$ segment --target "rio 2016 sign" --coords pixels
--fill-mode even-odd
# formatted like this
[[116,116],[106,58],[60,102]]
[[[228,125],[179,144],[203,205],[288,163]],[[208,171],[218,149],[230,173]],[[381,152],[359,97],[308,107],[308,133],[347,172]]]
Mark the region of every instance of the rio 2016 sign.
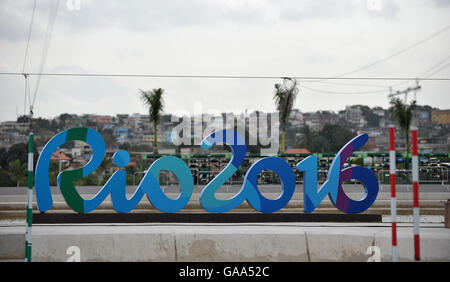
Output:
[[[174,213],[184,208],[191,198],[194,186],[193,177],[189,168],[185,162],[175,156],[164,156],[152,163],[133,195],[128,199],[126,193],[126,172],[121,169],[117,170],[97,194],[92,199],[84,200],[77,191],[73,182],[92,173],[100,164],[103,160],[105,155],[105,144],[101,135],[94,130],[87,128],[72,128],[59,133],[48,142],[41,153],[36,168],[36,180],[35,184],[38,209],[42,212],[49,210],[53,203],[49,182],[49,167],[51,157],[58,147],[69,141],[76,140],[84,141],[91,146],[92,156],[89,162],[81,168],[61,172],[57,179],[58,185],[67,204],[75,211],[79,213],[88,213],[94,210],[111,194],[112,205],[117,212],[126,213],[134,209],[145,194],[155,208],[166,213]],[[245,200],[256,210],[265,213],[270,213],[278,211],[287,205],[294,193],[296,182],[294,172],[286,161],[277,157],[266,157],[257,161],[249,168],[240,191],[230,199],[222,200],[215,198],[215,192],[238,170],[246,155],[247,149],[244,138],[237,132],[230,130],[222,130],[211,134],[204,138],[201,145],[203,149],[208,149],[217,144],[224,143],[230,146],[232,151],[232,158],[225,168],[205,186],[200,195],[200,203],[205,210],[215,213],[221,213],[229,211],[237,207]],[[308,157],[297,164],[296,169],[304,173],[304,209],[306,213],[311,213],[328,194],[336,208],[346,213],[361,213],[370,207],[376,199],[379,189],[378,181],[372,171],[363,167],[352,167],[343,169],[343,165],[353,152],[365,144],[369,138],[366,134],[362,134],[349,141],[336,155],[330,167],[327,180],[318,190],[317,169],[317,157],[313,155]],[[257,186],[257,177],[264,170],[271,170],[278,174],[281,181],[282,189],[281,195],[276,199],[267,199],[260,192]],[[177,177],[180,187],[180,193],[177,199],[172,199],[166,196],[159,185],[158,177],[161,170],[169,170]],[[350,199],[343,190],[341,183],[351,179],[359,180],[363,184],[365,191],[365,196],[359,200]],[[130,162],[130,156],[125,150],[119,150],[113,155],[113,163],[122,169]]]

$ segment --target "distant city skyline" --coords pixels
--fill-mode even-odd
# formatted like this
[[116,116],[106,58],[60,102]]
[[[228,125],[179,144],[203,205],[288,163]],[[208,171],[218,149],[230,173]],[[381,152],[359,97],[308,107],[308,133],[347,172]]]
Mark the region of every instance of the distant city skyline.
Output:
[[[320,76],[331,77],[362,69],[346,76],[357,77],[450,77],[449,59],[450,29],[426,40],[432,35],[450,25],[450,1],[435,0],[357,1],[304,0],[260,1],[249,0],[204,2],[200,1],[100,1],[80,0],[79,7],[68,5],[70,1],[60,0],[43,72],[48,73],[75,73],[199,75],[276,76]],[[139,99],[139,89],[164,88],[166,96],[166,113],[193,112],[196,103],[201,102],[205,112],[215,111],[239,113],[256,110],[274,112],[275,108],[272,98],[275,83],[280,83],[282,79],[230,79],[42,76],[34,107],[35,117],[51,118],[63,113],[111,115],[123,113],[143,113],[147,112]],[[388,107],[389,85],[396,91],[415,85],[414,81],[362,80],[342,80],[310,81],[299,80],[300,92],[294,107],[303,112],[344,110],[346,105],[360,105]],[[33,7],[33,1],[9,1],[0,2],[0,72],[22,72],[29,25]],[[16,116],[28,111],[28,105],[24,105],[25,80],[22,76],[0,75],[0,121],[14,120]],[[28,54],[25,63],[25,72],[39,72],[51,4],[50,0],[37,2]],[[450,109],[450,81],[419,81],[422,88],[417,94],[418,104],[444,109]],[[31,96],[36,86],[36,77],[30,77]],[[377,64],[369,65],[383,58],[389,58]]]
[[[248,112],[247,115],[226,113],[207,114],[199,112],[191,114],[174,116],[170,114],[162,115],[157,131],[160,148],[173,150],[177,147],[189,147],[195,150],[202,150],[199,146],[204,138],[213,132],[234,128],[246,138],[247,145],[254,146],[252,151],[261,149],[260,153],[269,154],[276,154],[279,148],[280,128],[278,113]],[[338,150],[340,146],[334,147],[333,142],[329,142],[329,134],[346,135],[342,142],[346,142],[355,134],[366,133],[371,138],[367,150],[376,151],[388,149],[389,141],[386,132],[394,122],[392,114],[388,109],[378,108],[372,108],[362,105],[353,105],[340,112],[312,112],[302,113],[293,109],[286,128],[286,140],[289,149],[293,146],[304,146],[310,151]],[[33,123],[33,131],[37,137],[36,143],[40,146],[55,134],[62,130],[77,127],[87,127],[99,131],[103,136],[110,150],[126,143],[138,150],[149,151],[150,144],[156,140],[154,127],[149,121],[149,115],[136,113],[131,114],[101,115],[89,114],[79,115],[73,114],[63,114],[52,119],[35,119]],[[450,110],[442,110],[426,106],[418,106],[413,117],[413,125],[420,128],[419,135],[422,152],[443,152],[448,151],[450,118]],[[29,128],[27,118],[22,118],[17,121],[0,122],[0,148],[8,148],[15,144],[26,142]],[[318,139],[313,142],[311,138]]]
[[[103,116],[116,117],[121,115],[125,115],[132,116],[137,114],[143,116],[148,115],[147,111],[144,110],[140,112],[132,112],[128,113],[124,112],[107,114],[97,113],[92,113],[84,112],[82,113],[68,112],[56,114],[55,116],[34,116],[34,118],[40,118],[49,120],[58,118],[61,115],[66,114],[73,115],[82,116],[86,115],[99,117]],[[265,113],[277,113],[277,110],[264,111],[257,109],[245,109],[239,112],[225,111],[213,111],[198,113],[183,111],[187,113],[189,117],[197,117],[203,115],[210,115],[214,116],[223,114],[228,113],[238,116],[245,113],[246,110],[248,115],[257,111]],[[301,111],[297,108],[293,108],[293,115],[297,110],[302,114],[310,114],[318,112],[328,112],[336,114],[340,112],[346,111],[348,107],[360,106],[368,106],[361,104],[356,104],[352,105],[345,105],[344,108],[335,110],[321,110],[305,111]],[[172,113],[167,111],[163,111],[162,115],[166,115],[173,116],[181,118],[184,115],[176,114],[179,112]],[[417,106],[424,107],[429,106],[435,109],[442,111],[446,111],[450,110],[438,107],[433,107],[429,105],[419,105]],[[369,108],[373,109],[378,107],[384,110],[387,110],[391,107],[383,107],[379,106],[369,107]],[[16,121],[14,119],[7,121]],[[22,116],[21,113],[18,117]]]

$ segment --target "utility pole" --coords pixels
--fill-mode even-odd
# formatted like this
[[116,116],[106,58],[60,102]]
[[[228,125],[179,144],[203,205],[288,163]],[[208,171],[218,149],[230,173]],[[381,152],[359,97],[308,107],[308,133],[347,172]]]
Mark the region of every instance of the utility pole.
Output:
[[421,87],[419,85],[419,81],[420,80],[416,79],[416,86],[414,91],[413,89],[414,93],[414,100],[417,101],[417,91],[421,89]]
[[392,92],[392,87],[389,87],[390,93],[388,96],[389,100],[390,99],[395,96],[404,95],[405,95],[404,100],[405,105],[407,102],[408,93],[412,91],[414,91],[414,100],[417,101],[416,99],[417,97],[417,90],[418,92],[421,88],[421,85],[420,87],[419,82],[417,78],[416,80],[416,85],[411,87],[406,88],[405,90],[401,91]]
[[[421,90],[421,86],[419,85],[419,81],[420,80],[416,79],[416,85],[411,87],[409,87],[402,91],[397,91],[393,93],[392,91],[392,87],[389,87],[390,93],[388,96],[389,99],[393,98],[392,97],[401,95],[405,95],[404,100],[405,106],[407,103],[407,99],[408,93],[413,91],[414,93],[414,101],[418,102],[417,101],[417,92]],[[413,112],[413,124],[417,126],[417,124],[415,124],[417,121],[417,117],[416,112]]]
[[[30,100],[29,119],[29,131],[28,154],[28,180],[27,199],[26,222],[27,222],[25,238],[25,262],[31,262],[32,255],[31,251],[32,247],[32,216],[33,200],[34,166],[34,138],[32,130],[33,108]],[[29,84],[29,74],[23,74],[25,79],[26,86],[25,91],[26,91]],[[25,95],[28,93],[26,92]]]
[[[393,98],[393,97],[401,95],[405,95],[404,100],[404,104],[407,105],[407,97],[409,92],[413,91],[414,93],[414,101],[418,101],[416,100],[417,96],[417,91],[421,90],[421,85],[420,87],[419,82],[417,78],[416,81],[416,85],[411,87],[406,88],[405,90],[401,91],[392,92],[392,87],[389,87],[390,93],[388,96],[389,99]],[[415,124],[417,121],[417,117],[415,111],[411,114],[413,115],[412,124]],[[408,155],[406,155],[405,160],[405,167],[407,170],[409,166],[408,161]]]

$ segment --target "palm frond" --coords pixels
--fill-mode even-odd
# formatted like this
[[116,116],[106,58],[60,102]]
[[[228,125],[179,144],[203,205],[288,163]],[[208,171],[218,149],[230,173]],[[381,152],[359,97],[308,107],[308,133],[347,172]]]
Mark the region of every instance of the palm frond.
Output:
[[145,106],[148,108],[149,112],[149,121],[152,123],[157,123],[160,121],[161,113],[163,112],[164,106],[164,101],[163,96],[164,90],[160,88],[155,89],[146,91],[139,89],[141,94],[141,99]]
[[[285,78],[282,85],[280,84],[275,84],[275,89],[273,98],[275,102],[276,107],[279,113],[279,118],[281,123],[284,128],[288,121],[291,112],[294,106],[294,103],[297,96],[298,92],[297,84],[295,80],[292,81],[291,79]],[[290,85],[287,83],[292,82]]]
[[398,98],[393,98],[390,102],[393,112],[393,117],[397,122],[400,128],[404,131],[409,131],[412,119],[414,109],[416,108],[416,101],[414,101],[409,105],[408,105],[404,103]]

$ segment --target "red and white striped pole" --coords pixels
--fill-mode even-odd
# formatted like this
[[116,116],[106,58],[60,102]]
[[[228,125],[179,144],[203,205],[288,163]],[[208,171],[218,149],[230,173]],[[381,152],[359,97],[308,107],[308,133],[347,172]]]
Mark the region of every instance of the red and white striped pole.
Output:
[[419,201],[419,173],[418,150],[418,128],[411,128],[412,140],[412,169],[413,191],[413,211],[414,233],[414,256],[416,261],[420,260],[420,224]]
[[389,129],[390,145],[389,158],[390,166],[389,164],[390,170],[390,175],[391,197],[391,211],[392,233],[392,262],[398,262],[397,237],[397,215],[396,192],[396,164],[395,141],[395,127],[391,125]]

